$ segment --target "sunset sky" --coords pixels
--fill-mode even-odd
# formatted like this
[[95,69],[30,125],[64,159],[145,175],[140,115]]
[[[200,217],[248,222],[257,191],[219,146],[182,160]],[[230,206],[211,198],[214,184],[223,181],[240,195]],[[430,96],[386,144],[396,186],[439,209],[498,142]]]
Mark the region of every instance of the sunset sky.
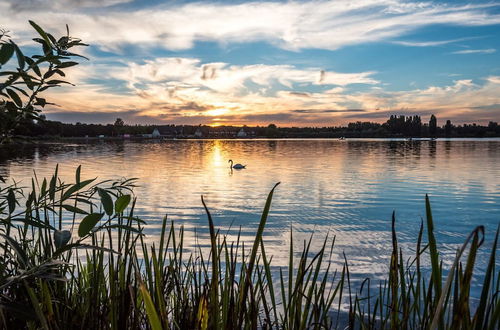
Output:
[[500,3],[496,1],[456,1],[346,0],[324,1],[217,1],[103,0],[0,0],[0,28],[7,29],[28,55],[38,51],[30,40],[36,34],[27,21],[32,19],[53,35],[65,34],[65,24],[69,25],[71,34],[91,45],[79,51],[90,59],[67,71],[68,80],[76,84],[47,93],[47,99],[59,105],[45,110],[47,118],[67,122],[89,122],[110,123],[120,116],[127,123],[146,123],[262,125],[273,123],[282,126],[332,126],[354,121],[384,121],[392,114],[420,114],[425,122],[432,113],[436,114],[441,126],[447,118],[455,123],[500,121]]

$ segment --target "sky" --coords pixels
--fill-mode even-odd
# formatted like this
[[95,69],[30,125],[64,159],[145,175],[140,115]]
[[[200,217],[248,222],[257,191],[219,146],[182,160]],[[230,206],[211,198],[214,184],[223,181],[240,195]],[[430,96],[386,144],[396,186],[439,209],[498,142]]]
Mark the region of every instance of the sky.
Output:
[[56,36],[64,35],[67,23],[72,36],[80,38],[91,46],[79,49],[79,53],[90,58],[67,70],[67,79],[76,85],[46,91],[47,100],[58,104],[44,109],[47,118],[67,122],[111,123],[119,117],[129,124],[151,124],[266,125],[273,123],[282,126],[334,126],[356,121],[384,122],[392,114],[421,115],[424,122],[435,113],[441,126],[448,119],[457,124],[474,122],[482,124],[500,120],[500,1],[425,1],[379,0],[283,1],[53,0],[0,0],[0,24],[28,55],[40,52],[31,40],[36,34],[27,21],[32,20]]

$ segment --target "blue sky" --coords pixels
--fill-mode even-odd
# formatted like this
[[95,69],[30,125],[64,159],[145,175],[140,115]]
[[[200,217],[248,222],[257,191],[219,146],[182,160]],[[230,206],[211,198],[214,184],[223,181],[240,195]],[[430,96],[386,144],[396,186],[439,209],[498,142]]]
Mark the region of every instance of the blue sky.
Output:
[[112,122],[119,116],[129,123],[223,124],[246,125],[275,123],[282,126],[337,125],[356,120],[385,121],[390,114],[421,114],[425,121],[432,112],[442,121],[487,123],[500,120],[500,3],[489,1],[402,1],[398,0],[318,1],[211,1],[45,0],[7,1],[0,2],[0,12],[5,13],[0,23],[27,52],[35,52],[29,41],[35,34],[27,22],[30,18],[54,34],[63,34],[67,23],[74,36],[81,38],[91,46],[80,51],[91,59],[68,71],[68,78],[77,85],[52,92],[47,97],[59,105],[46,111],[49,118],[70,122]]

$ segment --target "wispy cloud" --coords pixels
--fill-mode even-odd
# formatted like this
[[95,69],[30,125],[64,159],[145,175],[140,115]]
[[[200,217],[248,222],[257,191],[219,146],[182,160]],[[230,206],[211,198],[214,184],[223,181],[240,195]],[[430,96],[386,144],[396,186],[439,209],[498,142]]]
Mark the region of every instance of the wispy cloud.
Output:
[[429,47],[440,46],[455,43],[471,40],[483,38],[484,37],[469,37],[465,38],[461,38],[445,40],[433,41],[394,41],[391,43],[404,46],[415,47]]
[[227,63],[206,63],[202,64],[200,59],[173,57],[175,58],[158,58],[154,60],[147,60],[143,64],[131,63],[125,68],[118,68],[108,73],[112,77],[127,81],[132,90],[137,85],[141,86],[145,84],[162,82],[168,85],[174,94],[175,89],[190,88],[205,88],[215,91],[235,94],[249,87],[245,83],[250,82],[260,86],[269,87],[276,83],[291,88],[296,84],[302,83],[316,85],[332,85],[345,86],[353,84],[379,84],[377,80],[372,77],[376,72],[343,73],[321,70],[317,68],[304,68],[300,69],[291,65],[267,65],[263,64],[249,65],[231,65]]
[[65,8],[66,10],[71,9],[77,8],[100,7],[106,7],[118,4],[125,3],[133,1],[134,0],[3,0],[5,4],[9,6],[13,11],[19,11],[40,10],[41,8],[48,9],[60,9]]
[[174,6],[170,4],[132,11],[125,11],[111,8],[104,11],[73,11],[71,6],[64,11],[52,11],[39,7],[37,11],[26,12],[18,10],[7,3],[0,4],[0,10],[3,14],[2,26],[23,36],[29,35],[25,22],[29,19],[34,19],[47,28],[63,30],[62,22],[70,22],[75,34],[106,49],[118,49],[127,43],[146,45],[175,50],[192,48],[196,41],[211,41],[223,43],[238,42],[265,41],[282,48],[293,50],[308,48],[335,49],[360,43],[390,40],[422,27],[434,24],[444,24],[464,26],[480,26],[500,23],[500,15],[491,9],[498,8],[499,3],[459,5],[418,2],[414,3],[400,0],[370,0],[354,1],[340,0],[336,1],[290,2],[257,2],[233,4],[200,2]]
[[496,51],[496,49],[490,48],[486,49],[471,49],[463,50],[452,52],[452,54],[488,54],[495,53]]

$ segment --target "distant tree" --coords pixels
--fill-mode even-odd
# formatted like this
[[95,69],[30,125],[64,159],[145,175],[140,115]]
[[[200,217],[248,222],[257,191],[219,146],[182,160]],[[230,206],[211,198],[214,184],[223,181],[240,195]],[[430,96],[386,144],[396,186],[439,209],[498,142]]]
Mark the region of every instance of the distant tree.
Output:
[[123,129],[124,125],[124,121],[120,118],[117,118],[115,121],[114,125],[113,130],[117,135],[121,133]]
[[415,116],[411,117],[411,124],[409,130],[410,135],[413,136],[420,136],[421,134],[422,128],[422,124],[421,117],[417,115],[413,115]]
[[278,129],[276,125],[274,124],[269,124],[265,131],[265,135],[268,137],[277,137],[278,135]]
[[433,114],[432,114],[429,121],[429,133],[431,137],[435,137],[437,133],[437,119],[435,115]]
[[447,120],[446,123],[445,128],[444,126],[445,131],[445,135],[448,136],[450,136],[453,128],[453,126],[451,122],[451,120]]
[[124,126],[124,122],[121,118],[117,118],[114,124],[115,127],[122,127]]
[[0,30],[0,69],[14,57],[17,58],[17,68],[10,71],[0,71],[0,75],[4,80],[0,82],[0,143],[9,141],[18,127],[39,120],[43,120],[40,116],[41,109],[50,103],[44,98],[40,97],[40,93],[50,88],[70,83],[59,79],[65,75],[63,69],[79,64],[69,60],[80,55],[68,51],[71,47],[80,46],[88,46],[79,39],[70,37],[67,25],[67,35],[57,39],[49,33],[47,33],[33,21],[28,21],[41,37],[32,39],[41,45],[42,55],[25,56],[15,42],[11,40],[6,31]]

